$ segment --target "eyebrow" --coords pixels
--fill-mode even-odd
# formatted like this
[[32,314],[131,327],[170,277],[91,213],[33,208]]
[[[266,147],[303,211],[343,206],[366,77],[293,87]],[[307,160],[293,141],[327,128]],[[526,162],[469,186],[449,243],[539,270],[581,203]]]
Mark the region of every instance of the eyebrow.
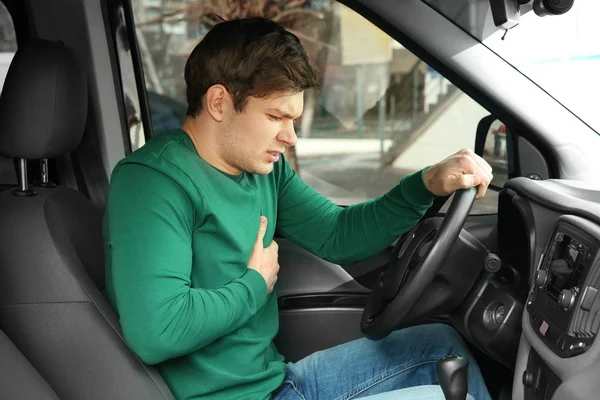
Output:
[[270,111],[278,113],[281,115],[285,118],[293,120],[297,119],[301,116],[295,117],[288,113],[287,113],[275,108],[271,108],[267,110]]

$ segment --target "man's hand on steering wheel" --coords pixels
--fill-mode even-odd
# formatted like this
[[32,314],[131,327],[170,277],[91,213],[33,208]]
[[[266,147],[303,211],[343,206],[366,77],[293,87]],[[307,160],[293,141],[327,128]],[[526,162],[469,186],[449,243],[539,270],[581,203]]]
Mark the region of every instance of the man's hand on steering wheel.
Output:
[[447,196],[460,189],[468,189],[475,186],[478,186],[476,198],[479,199],[484,196],[492,179],[492,167],[481,157],[469,149],[463,149],[427,169],[423,176],[424,181],[426,186],[430,192],[437,196]]
[[[405,325],[429,312],[427,307],[420,308],[419,300],[432,285],[442,263],[449,255],[459,236],[474,201],[484,196],[492,179],[492,168],[488,163],[469,149],[464,149],[427,169],[422,177],[429,191],[438,196],[447,196],[457,192],[441,223],[439,219],[430,219],[422,221],[408,233],[403,240],[399,240],[392,252],[389,262],[373,288],[366,305],[361,322],[361,329],[365,336],[372,339],[380,339],[386,336],[397,327]],[[475,248],[484,247],[473,239],[468,247]],[[475,277],[471,276],[469,280],[474,282]],[[453,289],[448,287],[447,295]],[[455,299],[461,300],[460,293]],[[445,299],[439,299],[442,304]]]

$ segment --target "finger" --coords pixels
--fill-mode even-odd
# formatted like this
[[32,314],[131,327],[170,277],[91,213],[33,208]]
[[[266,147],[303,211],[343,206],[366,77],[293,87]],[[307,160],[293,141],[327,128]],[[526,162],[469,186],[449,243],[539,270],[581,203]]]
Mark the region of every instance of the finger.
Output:
[[273,247],[276,250],[278,250],[278,246],[279,247],[277,242],[274,240],[272,240],[269,247]]
[[491,181],[492,177],[481,168],[478,164],[474,164],[472,171],[473,178],[473,182],[479,181],[478,185],[474,183],[473,186],[477,186],[476,200],[477,199],[483,198]]
[[481,178],[479,175],[475,174],[464,174],[457,177],[456,182],[456,186],[455,190],[462,189],[468,189],[481,184]]
[[480,167],[485,171],[490,173],[491,174],[493,170],[491,166],[484,158],[477,154],[473,152],[472,156]]
[[485,172],[490,181],[493,177],[493,170],[491,166],[484,159],[478,155],[474,154],[474,159],[479,167],[481,168],[483,172]]
[[484,188],[485,190],[488,187],[493,177],[494,176],[490,173],[486,172],[481,166],[477,164],[475,168],[474,173],[480,176],[481,180],[481,182],[479,186]]
[[480,183],[477,185],[473,186],[477,186],[477,190],[476,199],[480,199],[480,198],[484,197],[488,187],[491,181],[491,179],[488,175],[483,173],[479,167],[476,167],[480,170],[479,171],[472,175],[479,177]]
[[487,189],[487,186],[481,185],[479,185],[477,189],[476,199],[480,199],[484,197],[486,193]]
[[477,163],[477,166],[483,175],[482,174],[482,178],[485,178],[485,181],[489,182],[493,179],[493,175],[492,171],[489,170],[487,164],[481,165],[481,163]]
[[481,178],[481,182],[477,186],[483,186],[485,190],[489,185],[493,176],[493,175],[485,170],[485,166],[482,167],[476,160],[476,155],[472,155],[466,154],[463,159],[463,173],[468,174],[472,174],[477,175]]
[[266,217],[265,216],[261,216],[260,218],[260,222],[257,235],[256,242],[255,244],[258,245],[260,244],[261,248],[263,245],[263,240],[266,233],[267,224],[268,222]]
[[480,199],[484,197],[488,187],[491,181],[492,177],[491,173],[487,173],[478,163],[474,162],[474,158],[472,158],[473,162],[469,171],[473,173],[466,175],[472,175],[472,178],[468,179],[464,184],[468,185],[469,181],[473,181],[473,186],[477,186],[476,199]]
[[493,168],[480,156],[474,152],[470,149],[463,149],[462,152],[463,155],[466,155],[471,158],[474,163],[481,168],[482,172],[484,172],[490,179],[491,181]]

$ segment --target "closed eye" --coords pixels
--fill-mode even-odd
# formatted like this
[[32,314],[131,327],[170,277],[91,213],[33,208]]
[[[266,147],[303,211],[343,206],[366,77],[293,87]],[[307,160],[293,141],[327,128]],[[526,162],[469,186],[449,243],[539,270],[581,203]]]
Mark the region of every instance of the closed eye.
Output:
[[270,115],[268,115],[269,119],[270,119],[274,121],[281,121],[282,119],[283,118],[273,115],[268,114]]

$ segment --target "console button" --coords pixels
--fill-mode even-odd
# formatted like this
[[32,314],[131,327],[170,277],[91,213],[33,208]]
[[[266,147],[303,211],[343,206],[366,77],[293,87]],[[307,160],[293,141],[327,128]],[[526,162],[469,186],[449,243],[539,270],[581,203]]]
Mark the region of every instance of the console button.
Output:
[[572,344],[568,347],[569,351],[569,355],[574,356],[582,353],[585,352],[586,348],[586,344],[583,342],[578,342],[573,344]]
[[581,304],[581,308],[586,311],[590,311],[592,307],[594,301],[599,290],[595,288],[590,286],[587,286],[584,292],[583,297]]
[[525,387],[528,387],[532,385],[534,381],[534,375],[530,372],[526,370],[523,374],[522,381]]

